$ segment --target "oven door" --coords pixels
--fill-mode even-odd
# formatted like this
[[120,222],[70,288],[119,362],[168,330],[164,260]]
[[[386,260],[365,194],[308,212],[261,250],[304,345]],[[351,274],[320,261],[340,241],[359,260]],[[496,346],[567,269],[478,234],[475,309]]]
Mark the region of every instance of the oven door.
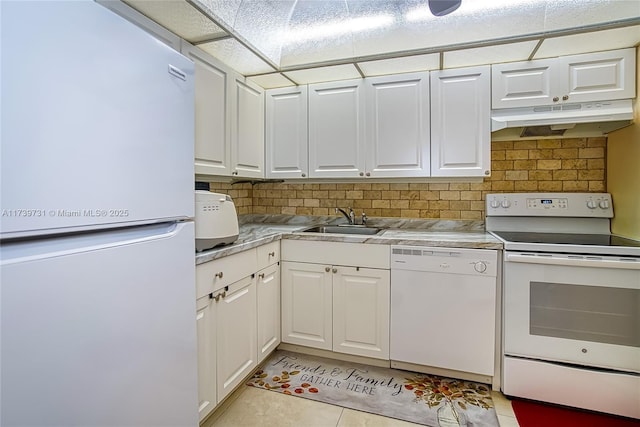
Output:
[[506,251],[504,264],[504,355],[542,359],[640,373],[640,258],[515,252]]

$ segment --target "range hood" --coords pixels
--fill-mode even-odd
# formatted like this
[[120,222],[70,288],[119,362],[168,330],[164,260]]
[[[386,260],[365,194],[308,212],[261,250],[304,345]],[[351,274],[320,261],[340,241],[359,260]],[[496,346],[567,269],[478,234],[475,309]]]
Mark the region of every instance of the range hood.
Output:
[[568,104],[492,110],[492,140],[535,139],[546,137],[583,137],[602,136],[612,131],[622,128],[631,124],[633,119],[633,112],[632,99]]

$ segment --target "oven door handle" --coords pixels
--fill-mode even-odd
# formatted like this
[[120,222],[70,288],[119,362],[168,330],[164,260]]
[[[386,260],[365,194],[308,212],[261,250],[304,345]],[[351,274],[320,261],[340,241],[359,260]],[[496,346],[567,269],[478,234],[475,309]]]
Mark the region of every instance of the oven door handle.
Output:
[[506,262],[512,262],[536,264],[570,266],[585,267],[608,268],[623,269],[640,270],[640,262],[634,261],[615,260],[593,259],[561,258],[550,256],[524,255],[515,254],[506,254]]

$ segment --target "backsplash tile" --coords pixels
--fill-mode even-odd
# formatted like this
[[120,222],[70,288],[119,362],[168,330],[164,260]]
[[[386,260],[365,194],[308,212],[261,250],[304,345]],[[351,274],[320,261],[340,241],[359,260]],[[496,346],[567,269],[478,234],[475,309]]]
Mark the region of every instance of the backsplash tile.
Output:
[[497,141],[492,143],[492,176],[480,182],[403,183],[399,182],[379,183],[338,183],[317,184],[295,183],[263,183],[252,186],[248,183],[238,184],[210,183],[211,190],[228,194],[233,198],[239,214],[334,215],[334,207],[352,207],[358,215],[364,210],[369,217],[391,217],[478,220],[484,219],[485,206],[484,201],[486,193],[504,192],[606,192],[606,137],[595,138],[553,139],[522,141]]

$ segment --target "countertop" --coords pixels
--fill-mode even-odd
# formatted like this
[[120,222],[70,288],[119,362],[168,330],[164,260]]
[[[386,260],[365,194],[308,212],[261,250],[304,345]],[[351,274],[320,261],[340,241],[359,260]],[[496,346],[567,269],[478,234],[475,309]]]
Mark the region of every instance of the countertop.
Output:
[[197,265],[283,239],[287,239],[391,245],[426,246],[501,250],[503,246],[502,242],[484,230],[484,223],[480,221],[432,220],[418,220],[382,218],[369,220],[369,226],[383,228],[377,235],[354,235],[313,233],[301,231],[315,225],[337,224],[345,222],[342,217],[319,217],[272,215],[247,215],[241,217],[239,238],[234,243],[195,254]]

